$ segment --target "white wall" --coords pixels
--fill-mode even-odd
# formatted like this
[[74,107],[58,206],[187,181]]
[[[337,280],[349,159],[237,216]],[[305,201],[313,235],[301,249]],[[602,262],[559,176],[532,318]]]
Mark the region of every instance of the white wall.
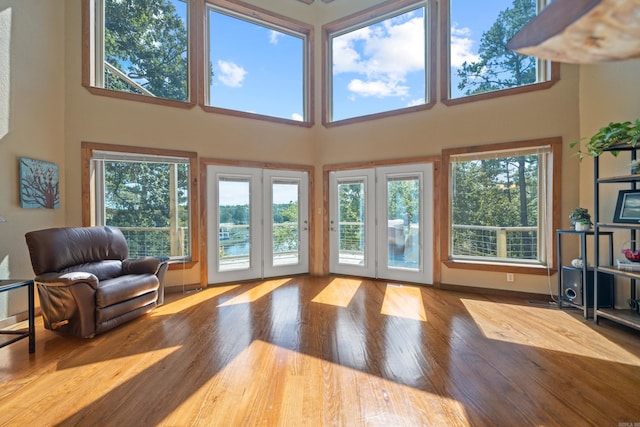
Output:
[[[637,79],[640,74],[640,61],[625,61],[625,62],[594,65],[585,65],[581,67],[580,91],[580,130],[582,136],[589,137],[611,122],[632,121],[640,117],[640,84]],[[592,213],[594,208],[593,179],[593,159],[585,158],[581,163],[580,176],[575,178],[580,181],[580,206],[588,208]],[[606,153],[600,157],[600,170],[602,176],[622,175],[628,172],[629,155],[622,152],[618,158]],[[630,188],[623,185],[607,185],[602,187],[600,214],[603,222],[610,221],[613,215],[619,189]],[[616,301],[617,306],[626,306],[626,300],[629,296],[628,281],[616,277],[617,288]],[[622,258],[620,252],[623,247],[629,247],[629,233],[624,231],[616,231],[614,235],[614,256]]]
[[[62,192],[59,209],[21,209],[19,197],[18,158],[27,157],[57,163],[61,171],[65,170],[64,145],[64,69],[64,22],[65,2],[61,0],[0,0],[0,214],[8,221],[0,224],[0,279],[13,278],[32,278],[33,274],[24,237],[27,230],[64,225],[67,206],[64,188],[65,176],[61,173]],[[0,318],[26,307],[26,294],[15,293],[9,303],[13,309],[3,309],[0,302]],[[0,298],[7,298],[5,292]]]

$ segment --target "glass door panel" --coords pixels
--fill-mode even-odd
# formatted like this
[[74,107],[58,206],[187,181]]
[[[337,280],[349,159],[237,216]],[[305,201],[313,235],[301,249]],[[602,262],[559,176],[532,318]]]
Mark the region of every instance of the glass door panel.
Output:
[[299,204],[298,195],[299,187],[298,183],[274,182],[272,185],[272,225],[273,235],[271,249],[273,254],[272,261],[273,266],[295,265],[299,263],[300,258],[299,253],[299,235],[300,231],[299,222]]
[[330,190],[330,271],[334,273],[349,274],[370,276],[375,273],[375,216],[373,200],[374,180],[373,170],[366,170],[332,172],[330,176],[331,183]]
[[433,218],[432,202],[433,198],[432,171],[434,167],[430,164],[408,164],[408,165],[381,167],[376,169],[378,187],[376,191],[378,223],[378,262],[377,275],[381,278],[396,280],[405,280],[420,283],[432,283],[432,251],[425,252],[425,248],[433,248],[432,228]]
[[262,206],[261,173],[260,169],[208,165],[207,170],[207,255],[208,283],[217,283],[258,278],[262,277],[261,260],[262,254],[261,239],[262,231],[261,210]]
[[218,183],[218,226],[220,242],[219,246],[218,271],[245,270],[251,268],[250,250],[251,246],[250,183],[249,179],[235,178],[221,178]]
[[264,170],[265,192],[265,208],[264,217],[267,224],[264,237],[265,247],[264,252],[265,258],[264,273],[265,277],[269,277],[308,272],[309,265],[308,258],[308,239],[309,231],[308,208],[308,173],[295,171]]
[[420,266],[419,224],[420,214],[420,177],[409,177],[395,178],[389,177],[386,182],[387,186],[387,228],[388,244],[387,265],[391,268],[406,268],[418,270]]

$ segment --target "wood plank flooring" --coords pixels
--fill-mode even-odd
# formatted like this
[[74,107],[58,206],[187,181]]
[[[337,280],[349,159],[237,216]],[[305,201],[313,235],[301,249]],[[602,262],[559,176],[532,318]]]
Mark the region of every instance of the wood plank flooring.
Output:
[[210,288],[194,293],[168,295],[166,304],[145,316],[91,340],[70,338],[45,330],[38,319],[36,353],[29,356],[26,340],[0,349],[0,426],[371,426],[616,426],[640,423],[640,333],[603,320],[600,327],[582,319],[579,310],[559,310],[513,298],[480,295],[354,278],[304,276]]

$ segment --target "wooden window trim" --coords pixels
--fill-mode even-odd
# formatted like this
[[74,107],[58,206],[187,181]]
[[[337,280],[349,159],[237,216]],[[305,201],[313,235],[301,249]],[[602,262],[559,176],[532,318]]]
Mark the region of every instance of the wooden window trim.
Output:
[[[504,272],[511,272],[527,274],[547,275],[556,271],[557,253],[554,236],[554,231],[560,227],[561,189],[562,137],[552,137],[539,139],[456,148],[442,150],[442,158],[440,196],[440,252],[442,264],[450,268]],[[450,157],[457,154],[478,153],[491,151],[526,148],[537,146],[549,146],[551,151],[549,164],[546,173],[547,184],[552,193],[548,199],[552,206],[547,207],[547,211],[551,213],[548,229],[545,229],[547,245],[550,249],[545,266],[529,265],[494,262],[485,262],[473,260],[449,260],[450,206]]]
[[[388,1],[326,24],[322,26],[321,34],[322,38],[322,111],[322,125],[328,128],[406,114],[431,109],[436,103],[436,72],[437,68],[434,60],[437,50],[437,8],[434,0],[388,0]],[[428,102],[422,105],[409,107],[335,121],[329,121],[330,104],[332,100],[332,89],[329,83],[329,77],[332,73],[332,65],[329,60],[329,46],[331,37],[334,33],[365,24],[371,21],[375,21],[395,11],[413,5],[424,5],[427,15],[428,23],[425,59],[425,74]]]
[[94,151],[105,151],[180,157],[189,158],[190,176],[189,190],[190,218],[190,231],[191,257],[190,261],[172,261],[169,265],[169,270],[175,270],[194,267],[199,262],[199,220],[197,179],[198,175],[198,161],[196,152],[120,145],[81,141],[81,177],[82,199],[81,205],[83,226],[95,226],[95,197],[94,193],[95,183],[91,162]]
[[488,100],[513,95],[526,93],[549,89],[557,83],[560,79],[560,64],[556,62],[550,62],[550,73],[549,80],[511,88],[454,98],[449,98],[450,74],[450,63],[451,59],[450,48],[451,36],[450,13],[450,0],[443,0],[440,4],[440,24],[441,32],[440,36],[441,44],[440,48],[441,56],[440,79],[441,84],[440,88],[441,102],[448,106],[453,106],[472,102]]

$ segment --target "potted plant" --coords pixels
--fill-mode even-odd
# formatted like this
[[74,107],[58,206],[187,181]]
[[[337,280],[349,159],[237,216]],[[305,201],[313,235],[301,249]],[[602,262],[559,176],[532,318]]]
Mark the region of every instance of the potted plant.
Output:
[[576,231],[588,231],[593,224],[591,220],[591,216],[586,208],[577,207],[570,213],[569,218]]
[[581,160],[587,156],[597,157],[605,151],[609,151],[616,157],[620,151],[610,149],[618,146],[622,147],[626,144],[634,148],[640,139],[640,119],[636,119],[635,121],[617,122],[610,123],[606,126],[599,129],[598,132],[591,136],[581,149],[579,145],[581,141],[588,138],[582,138],[569,144],[571,148],[578,146],[578,154]]

